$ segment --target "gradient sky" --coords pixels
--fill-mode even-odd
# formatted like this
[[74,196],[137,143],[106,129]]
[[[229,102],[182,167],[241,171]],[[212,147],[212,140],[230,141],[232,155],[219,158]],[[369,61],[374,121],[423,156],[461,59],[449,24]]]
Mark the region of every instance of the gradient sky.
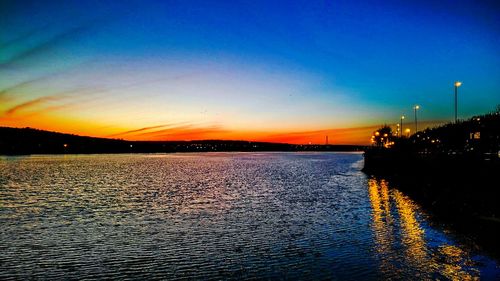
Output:
[[500,101],[500,6],[497,1],[147,1],[4,1],[0,3],[0,126],[27,127],[94,136],[142,140],[238,139],[300,143],[323,143],[327,134],[331,143],[367,144],[372,130],[385,123],[396,124],[402,113],[413,119],[412,105],[420,104],[419,118],[426,126],[453,120],[453,81],[464,81],[459,90],[459,116],[463,118],[493,110]]

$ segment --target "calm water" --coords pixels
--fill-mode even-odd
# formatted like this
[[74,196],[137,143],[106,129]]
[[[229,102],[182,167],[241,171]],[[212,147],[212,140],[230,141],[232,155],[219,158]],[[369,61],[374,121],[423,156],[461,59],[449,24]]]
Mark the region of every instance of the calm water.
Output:
[[455,234],[434,225],[412,200],[383,180],[371,179],[359,171],[363,163],[361,154],[337,153],[216,153],[212,154],[44,156],[0,158],[0,279],[67,279],[102,278],[125,279],[349,279],[473,279],[478,277],[492,279],[500,277],[500,268],[497,262],[459,243]]

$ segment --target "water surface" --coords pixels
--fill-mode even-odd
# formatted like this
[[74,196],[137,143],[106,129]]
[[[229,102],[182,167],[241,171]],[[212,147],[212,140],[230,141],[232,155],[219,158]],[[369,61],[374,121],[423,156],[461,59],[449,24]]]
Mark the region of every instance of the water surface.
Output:
[[351,279],[453,279],[498,278],[500,274],[499,264],[463,242],[463,237],[433,223],[415,202],[386,181],[367,177],[362,171],[362,155],[358,153],[204,153],[200,154],[68,155],[52,156],[0,157],[0,280],[33,278],[50,280],[79,278],[144,279]]

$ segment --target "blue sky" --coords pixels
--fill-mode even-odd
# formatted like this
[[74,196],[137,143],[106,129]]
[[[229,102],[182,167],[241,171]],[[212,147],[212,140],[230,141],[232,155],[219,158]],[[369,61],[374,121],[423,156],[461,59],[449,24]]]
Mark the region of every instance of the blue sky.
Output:
[[104,136],[125,131],[169,124],[175,128],[188,126],[196,139],[196,130],[213,133],[198,137],[249,138],[291,133],[365,127],[396,122],[401,114],[410,115],[413,104],[421,105],[421,120],[445,121],[453,119],[453,81],[464,81],[459,91],[459,115],[464,118],[492,110],[500,101],[500,5],[493,1],[383,1],[176,1],[3,1],[0,5],[0,110],[4,112],[0,125],[15,126],[30,126]]

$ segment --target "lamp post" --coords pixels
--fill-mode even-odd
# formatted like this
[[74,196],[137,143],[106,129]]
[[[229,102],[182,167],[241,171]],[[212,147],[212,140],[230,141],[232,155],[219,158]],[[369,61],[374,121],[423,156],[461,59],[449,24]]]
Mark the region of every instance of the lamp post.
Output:
[[420,108],[419,105],[415,105],[414,108],[415,124],[415,133],[419,132],[418,131],[417,115],[417,110]]
[[461,83],[463,82],[457,81],[454,83],[455,95],[455,123],[457,123],[457,99],[458,87],[459,87],[463,84]]
[[403,114],[400,119],[400,137],[404,136],[403,135],[403,131],[402,133],[403,127],[403,120],[405,117]]

